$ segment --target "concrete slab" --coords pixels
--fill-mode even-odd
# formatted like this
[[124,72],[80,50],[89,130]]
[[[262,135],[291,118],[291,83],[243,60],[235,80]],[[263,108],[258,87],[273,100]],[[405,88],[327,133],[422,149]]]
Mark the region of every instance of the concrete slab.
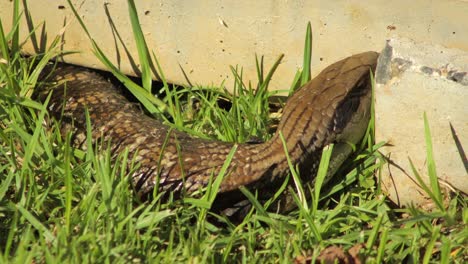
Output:
[[[228,88],[234,83],[229,65],[239,65],[244,67],[243,73],[246,80],[256,81],[255,54],[265,55],[265,69],[269,68],[280,54],[285,53],[283,62],[278,69],[271,84],[272,89],[288,89],[297,70],[301,67],[305,33],[307,22],[311,21],[313,33],[313,56],[312,75],[317,74],[321,69],[342,58],[368,50],[380,51],[385,40],[395,36],[403,36],[430,43],[437,43],[449,47],[468,50],[468,35],[465,28],[468,23],[468,2],[461,0],[413,0],[377,0],[371,1],[349,0],[273,1],[269,0],[211,1],[191,1],[177,0],[169,1],[154,0],[150,1],[135,1],[141,25],[148,44],[158,57],[168,81],[185,85],[185,79],[179,67],[183,66],[193,84],[220,85],[224,79]],[[81,52],[66,58],[68,62],[95,68],[103,67],[92,53],[90,42],[74,17],[66,0],[20,0],[24,12],[21,22],[21,36],[25,39],[36,26],[35,45],[29,40],[24,46],[25,52],[32,53],[38,52],[58,34],[64,31],[62,48],[68,51],[72,50]],[[138,65],[137,54],[127,8],[127,0],[102,1],[98,0],[72,0],[93,38],[114,63],[118,64],[124,73],[134,74],[128,55],[132,56]],[[6,33],[12,28],[13,1],[0,1],[0,17]]]
[[426,113],[430,125],[437,173],[442,187],[446,187],[468,193],[468,164],[466,158],[466,150],[468,146],[468,52],[455,49],[448,49],[441,46],[418,43],[408,39],[390,39],[381,54],[376,72],[376,133],[377,141],[388,141],[390,145],[382,149],[383,153],[389,158],[390,162],[383,169],[381,177],[383,187],[393,201],[399,205],[406,205],[411,204],[428,206],[428,201],[427,197],[416,182],[408,160],[410,158],[425,181],[428,183],[425,139],[423,114]]

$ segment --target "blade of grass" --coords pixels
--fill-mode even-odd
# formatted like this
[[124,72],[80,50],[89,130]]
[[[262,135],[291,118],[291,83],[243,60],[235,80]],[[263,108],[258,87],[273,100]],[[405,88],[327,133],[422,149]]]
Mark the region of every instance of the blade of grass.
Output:
[[65,187],[65,217],[66,231],[67,235],[71,235],[71,225],[72,221],[71,216],[72,205],[73,189],[71,167],[71,162],[70,158],[72,150],[71,149],[71,137],[73,136],[69,132],[66,136],[65,146],[64,153],[64,165]]
[[0,63],[8,63],[10,60],[9,48],[8,41],[4,33],[3,26],[1,20],[0,21],[0,53],[1,51],[0,58],[5,61],[0,61]]
[[377,240],[380,229],[383,219],[383,214],[379,214],[369,237],[366,244],[366,247],[369,251],[373,247]]
[[[291,190],[290,193],[291,194],[294,201],[297,205],[299,209],[299,217],[304,219],[311,230],[311,231],[316,242],[319,242],[323,240],[322,234],[321,233],[315,221],[313,220],[317,219],[317,215],[315,214],[307,208],[303,207],[303,205],[302,201],[300,201],[299,197],[295,192]],[[303,225],[302,221],[298,221],[296,225]]]
[[176,94],[176,89],[170,89],[161,66],[154,52],[153,51],[152,55],[157,67],[157,69],[159,73],[159,78],[160,80],[163,84],[163,89],[166,93],[165,99],[167,100],[166,110],[171,116],[173,118],[173,122],[176,127],[180,129],[183,128],[184,121],[181,114],[177,114],[181,112],[182,111],[177,111],[181,109],[176,107],[179,103],[179,98]]
[[[425,138],[426,148],[427,166],[429,178],[430,183],[432,191],[434,195],[441,205],[443,202],[442,194],[438,180],[433,152],[432,138],[428,120],[427,121],[427,116],[425,112],[424,113],[424,118]],[[439,208],[443,211],[445,210],[441,208]]]
[[433,192],[426,184],[420,175],[411,159],[411,158],[408,157],[409,162],[414,176],[416,179],[416,180],[420,186],[430,198],[434,201],[436,205],[440,210],[444,210],[443,204],[441,202],[438,198]]
[[248,199],[252,205],[257,211],[258,214],[260,215],[268,218],[268,214],[266,210],[261,204],[252,192],[251,192],[245,187],[244,186],[240,186],[239,189]]
[[314,197],[312,207],[312,211],[315,215],[318,209],[318,205],[320,198],[320,193],[321,189],[326,177],[327,177],[330,160],[330,159],[332,155],[334,145],[330,144],[323,149],[320,162],[315,181],[314,188]]
[[275,62],[266,76],[264,82],[262,82],[263,89],[267,89],[265,88],[268,87],[270,80],[271,82],[272,77],[276,70],[279,65],[284,57],[284,54],[281,54],[276,60]]
[[54,244],[56,243],[56,239],[55,237],[50,230],[48,230],[46,226],[45,226],[25,208],[19,204],[15,204],[16,209],[20,212],[23,217],[36,229],[50,242]]
[[[19,51],[19,31],[17,27],[16,29],[12,31],[13,33],[13,35],[11,41],[11,50],[15,51]],[[20,16],[19,7],[19,0],[15,0],[13,4],[13,18],[12,25],[19,25],[15,22],[19,21]]]
[[307,201],[304,190],[302,186],[301,180],[295,169],[289,156],[289,153],[287,148],[287,144],[283,136],[282,131],[280,131],[279,134],[283,146],[283,150],[286,156],[291,175],[292,175],[295,185],[299,200],[300,201],[303,208],[307,211],[308,211],[309,207]]
[[440,229],[441,229],[440,225],[438,225],[434,227],[432,231],[432,235],[430,240],[425,248],[425,250],[422,263],[426,264],[429,263],[430,263],[432,255],[433,255],[433,250],[436,242],[440,235]]
[[374,75],[371,70],[369,71],[371,86],[371,98],[370,113],[370,117],[368,126],[364,135],[363,138],[368,140],[363,140],[362,139],[360,148],[362,149],[367,144],[368,147],[374,146],[375,142],[375,82]]
[[5,171],[10,170],[7,176],[3,178],[0,183],[0,201],[3,201],[3,199],[8,190],[8,188],[13,179],[15,175],[15,173],[13,173],[12,169],[7,169],[8,163],[7,165],[0,167],[0,171]]
[[44,105],[40,112],[37,120],[35,124],[35,128],[33,134],[31,138],[27,144],[25,151],[24,161],[24,165],[21,169],[22,173],[25,173],[29,168],[30,170],[30,165],[32,164],[32,160],[33,154],[39,152],[37,151],[42,152],[40,145],[38,145],[38,138],[42,130],[42,125],[44,121],[44,118],[47,112],[47,110],[45,106],[48,105],[49,99],[50,101],[51,94],[49,94],[45,101]]
[[385,249],[388,242],[387,237],[388,237],[389,229],[385,228],[384,228],[382,232],[381,237],[379,242],[379,246],[377,252],[376,262],[374,263],[384,263],[384,259]]
[[138,53],[141,68],[143,87],[148,93],[151,93],[152,83],[152,78],[150,68],[150,63],[151,57],[149,54],[146,42],[141,29],[141,25],[138,18],[137,11],[135,4],[133,0],[127,0],[129,15],[136,45]]
[[143,214],[138,217],[135,228],[139,230],[147,228],[153,226],[157,223],[158,223],[167,218],[174,215],[174,213],[169,210],[164,210],[162,211],[158,211],[148,212],[148,213],[143,215]]
[[264,82],[264,78],[263,74],[264,72],[263,65],[264,67],[263,61],[264,63],[264,58],[262,55],[260,58],[260,62],[256,53],[255,57],[256,65],[257,76],[259,85],[260,85]]
[[302,71],[300,70],[298,70],[295,75],[289,89],[288,96],[291,96],[294,92],[296,90],[301,86]]
[[312,37],[311,24],[312,23],[308,22],[307,27],[305,41],[303,59],[303,66],[302,71],[301,86],[306,84],[306,83],[310,81],[311,77],[311,66],[312,46]]
[[227,174],[228,173],[228,169],[237,150],[238,145],[234,144],[226,158],[226,159],[218,175],[213,183],[209,185],[209,191],[207,194],[206,198],[207,200],[210,204],[211,205],[214,201],[224,178]]

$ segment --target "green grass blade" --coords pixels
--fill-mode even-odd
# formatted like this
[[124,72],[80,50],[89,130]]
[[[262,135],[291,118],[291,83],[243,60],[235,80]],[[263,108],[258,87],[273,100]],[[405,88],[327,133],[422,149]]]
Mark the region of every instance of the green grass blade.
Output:
[[230,166],[233,158],[237,150],[238,145],[236,143],[231,149],[228,155],[227,156],[225,161],[218,175],[212,185],[210,184],[209,189],[210,187],[210,191],[207,197],[208,202],[211,204],[213,203],[219,190],[219,189],[224,178],[227,175],[229,166]]
[[264,72],[263,65],[264,67],[263,60],[264,62],[264,58],[262,55],[260,58],[260,62],[256,53],[255,57],[256,65],[256,69],[259,86],[263,84],[264,80],[264,75],[263,77]]
[[303,201],[301,201],[299,197],[296,193],[291,190],[290,193],[295,203],[298,205],[299,215],[304,218],[309,228],[310,228],[314,238],[317,242],[319,242],[323,240],[321,233],[318,228],[316,222],[313,220],[316,219],[316,214],[307,208],[303,206]]
[[[11,172],[6,176],[7,177],[3,176],[0,182],[0,201],[4,201],[3,200],[13,179],[15,175],[13,172]],[[1,167],[0,166],[0,171],[5,171],[7,170],[6,166]]]
[[[11,50],[15,51],[19,51],[19,31],[17,27],[14,31],[13,29],[13,35],[11,41]],[[13,3],[13,18],[12,25],[13,25],[17,24],[17,21],[19,21],[20,14],[19,9],[20,2],[19,0],[15,0]]]
[[429,242],[425,248],[425,250],[422,263],[425,264],[427,264],[431,262],[431,258],[433,254],[433,251],[435,244],[440,236],[440,226],[437,226],[433,228],[432,232],[432,236]]
[[37,122],[36,120],[34,131],[32,136],[27,144],[27,146],[25,151],[24,162],[24,166],[20,169],[23,173],[30,169],[30,167],[32,163],[32,158],[34,153],[42,152],[42,148],[38,144],[38,139],[43,127],[42,128],[43,121],[44,123],[44,118],[47,112],[45,105],[47,105],[51,95],[50,93],[49,95],[45,101],[44,106],[41,110],[38,117]]
[[312,23],[308,22],[307,27],[305,41],[303,59],[303,66],[302,71],[301,86],[304,85],[311,80],[311,65],[312,45],[312,37],[311,24]]
[[127,0],[129,15],[135,40],[140,62],[141,68],[143,88],[149,93],[151,93],[152,81],[152,77],[150,69],[150,63],[151,57],[149,54],[147,46],[141,27],[140,23],[138,18],[137,11],[135,4],[133,0]]
[[371,70],[369,71],[371,86],[371,97],[370,116],[369,123],[363,138],[368,140],[363,140],[362,139],[360,148],[363,149],[366,144],[370,149],[374,144],[375,146],[375,82],[374,75]]
[[315,181],[314,188],[314,196],[313,205],[312,209],[314,213],[317,212],[318,207],[318,203],[320,199],[320,192],[323,184],[327,176],[328,172],[329,165],[333,150],[334,145],[330,144],[323,149],[320,162],[319,167]]
[[79,24],[80,24],[82,29],[83,29],[90,40],[93,39],[91,35],[87,29],[86,24],[85,26],[84,22],[79,14],[76,9],[74,5],[71,1],[72,0],[67,0],[68,5],[72,11]]
[[70,158],[72,150],[71,149],[71,136],[72,136],[69,132],[66,136],[65,146],[64,153],[64,159],[65,193],[65,221],[67,233],[69,235],[71,235],[71,224],[72,220],[71,217],[73,189],[72,178],[71,165],[72,167]]
[[440,262],[442,264],[449,264],[451,255],[450,257],[451,251],[450,253],[451,245],[451,240],[448,238],[444,236],[442,237],[441,238],[441,250],[440,248],[441,253]]
[[294,92],[296,90],[301,86],[302,72],[301,70],[298,70],[295,75],[289,89],[288,96],[291,96]]
[[276,70],[279,65],[284,57],[284,54],[281,54],[276,60],[275,62],[266,76],[264,82],[262,84],[263,87],[268,87],[270,80],[271,82],[272,77]]
[[434,201],[436,205],[440,210],[444,210],[443,204],[441,202],[433,192],[427,185],[420,175],[413,163],[411,159],[411,158],[408,157],[409,162],[414,176],[419,185],[430,198]]
[[10,58],[8,41],[5,34],[4,33],[2,22],[0,19],[0,53],[1,51],[0,58],[3,60],[5,60],[5,62],[0,61],[0,63],[5,63],[10,61]]
[[282,131],[280,131],[279,135],[283,146],[283,150],[286,156],[291,175],[292,175],[295,185],[297,194],[302,207],[304,208],[304,210],[308,211],[309,207],[307,202],[307,198],[305,194],[300,176],[298,175],[296,170],[289,156],[289,152],[287,148],[287,144],[283,136]]
[[381,235],[377,252],[376,262],[374,263],[384,263],[384,259],[385,249],[387,245],[388,242],[387,237],[388,239],[389,229],[385,228],[384,228]]
[[261,204],[252,192],[249,191],[246,187],[242,186],[240,186],[239,189],[247,198],[255,209],[258,211],[256,212],[262,216],[267,217],[268,217],[268,214],[264,207]]
[[383,219],[383,214],[379,214],[376,222],[374,225],[370,235],[366,244],[366,248],[369,249],[371,249],[375,244],[377,240],[380,229]]
[[50,242],[56,243],[55,242],[55,237],[50,230],[48,230],[46,226],[45,226],[35,217],[27,210],[22,206],[18,204],[15,205],[16,208],[27,221],[36,229]]
[[427,116],[425,112],[424,111],[424,116],[425,138],[426,148],[427,166],[428,172],[431,189],[434,195],[441,205],[443,202],[442,193],[440,187],[436,170],[435,159],[434,161],[433,149],[432,138],[428,120],[427,121]]
[[135,227],[137,229],[142,229],[147,228],[154,225],[171,216],[175,214],[169,210],[164,210],[162,211],[150,212],[139,217]]

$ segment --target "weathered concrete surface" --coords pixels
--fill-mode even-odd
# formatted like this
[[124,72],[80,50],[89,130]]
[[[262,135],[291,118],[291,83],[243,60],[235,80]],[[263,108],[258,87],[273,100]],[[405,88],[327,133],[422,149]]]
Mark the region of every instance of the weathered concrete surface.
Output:
[[390,162],[384,166],[381,177],[383,188],[392,200],[399,205],[406,205],[412,203],[416,205],[427,205],[428,201],[424,193],[417,185],[408,160],[410,158],[424,180],[428,181],[423,112],[426,113],[430,125],[437,173],[442,187],[446,187],[468,193],[468,179],[466,153],[468,146],[468,52],[454,49],[448,49],[440,46],[417,43],[407,39],[390,39],[382,52],[376,72],[376,133],[377,141],[387,141],[391,145],[382,149],[383,153],[390,158]]
[[[265,69],[269,68],[280,54],[284,53],[285,57],[271,84],[273,89],[288,89],[296,72],[301,67],[305,33],[307,22],[311,21],[313,33],[313,76],[328,65],[347,56],[369,50],[380,51],[385,40],[397,35],[431,43],[437,43],[449,47],[468,50],[468,35],[466,29],[468,22],[468,2],[463,0],[412,0],[377,0],[371,1],[349,0],[273,1],[269,0],[209,1],[193,1],[179,0],[167,1],[155,0],[149,1],[135,0],[141,25],[149,47],[154,50],[169,82],[186,84],[179,65],[183,67],[193,84],[220,85],[224,79],[227,86],[232,86],[233,78],[228,65],[242,65],[245,80],[256,80],[254,54],[265,55]],[[71,12],[66,0],[27,0],[19,2],[28,4],[21,21],[21,35],[24,39],[29,34],[28,23],[30,28],[38,27],[35,33],[37,50],[45,46],[45,38],[49,44],[56,35],[64,31],[62,49],[82,52],[66,58],[69,62],[97,68],[103,67],[92,53],[90,42]],[[114,63],[118,64],[125,73],[133,73],[125,47],[138,64],[137,54],[127,8],[127,0],[102,1],[98,0],[72,0],[93,38]],[[12,27],[13,1],[0,1],[0,17],[6,32]],[[26,52],[34,52],[35,48],[29,41],[24,47]],[[26,13],[31,19],[26,23]]]

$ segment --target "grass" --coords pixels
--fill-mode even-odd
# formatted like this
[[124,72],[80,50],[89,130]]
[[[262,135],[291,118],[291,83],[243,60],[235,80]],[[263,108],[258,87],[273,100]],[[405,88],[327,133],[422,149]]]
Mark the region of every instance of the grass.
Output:
[[[205,262],[278,263],[302,262],[312,263],[326,247],[336,245],[347,249],[359,249],[359,255],[369,263],[462,263],[466,261],[468,211],[464,197],[455,196],[443,202],[432,156],[429,127],[426,122],[427,153],[431,182],[425,189],[438,206],[431,213],[415,208],[395,208],[386,200],[374,178],[381,164],[378,149],[382,144],[374,144],[372,121],[357,155],[347,162],[331,185],[322,186],[318,180],[311,201],[296,196],[298,209],[286,214],[271,213],[246,190],[242,190],[256,208],[240,223],[231,223],[229,219],[212,215],[208,209],[213,197],[208,191],[207,199],[197,198],[163,201],[156,196],[152,201],[143,203],[137,199],[129,183],[126,152],[113,161],[108,150],[97,151],[90,142],[87,152],[78,151],[69,147],[70,136],[61,137],[56,125],[44,126],[47,116],[46,106],[31,99],[32,89],[41,85],[38,76],[47,61],[58,54],[56,50],[59,38],[43,53],[32,57],[21,57],[20,50],[24,39],[19,39],[18,28],[21,18],[19,1],[14,1],[14,28],[5,33],[0,22],[0,262],[24,263],[39,262],[124,262],[182,262],[201,263]],[[94,46],[96,55],[109,69],[141,102],[147,111],[164,119],[174,127],[200,136],[232,141],[246,141],[252,136],[268,139],[268,98],[275,93],[268,91],[268,84],[280,60],[264,75],[262,57],[256,59],[259,83],[256,88],[243,80],[241,67],[233,67],[235,94],[231,95],[221,89],[201,87],[172,87],[165,81],[163,72],[154,54],[150,53],[141,34],[133,1],[129,1],[129,13],[139,52],[143,82],[141,86],[119,72],[88,34]],[[306,36],[303,72],[298,72],[291,85],[291,90],[310,79],[311,31],[309,26]],[[151,73],[161,78],[164,93],[159,99],[151,95]],[[229,110],[219,108],[217,102],[221,97],[230,99],[232,106]],[[200,102],[199,108],[193,112],[192,103]],[[324,177],[324,171],[317,178]]]

